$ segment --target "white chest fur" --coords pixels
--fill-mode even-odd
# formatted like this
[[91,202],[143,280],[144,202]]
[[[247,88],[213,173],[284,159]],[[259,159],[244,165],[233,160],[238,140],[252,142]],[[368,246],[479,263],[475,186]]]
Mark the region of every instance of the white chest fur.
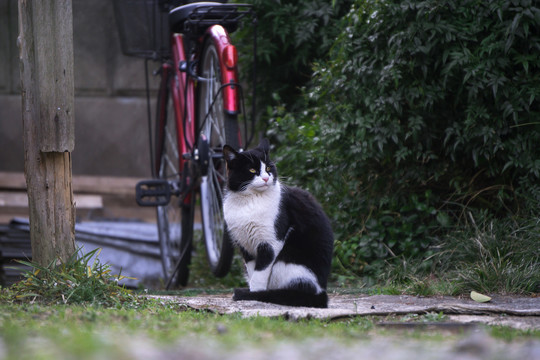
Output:
[[225,220],[230,234],[234,242],[241,246],[251,254],[255,254],[257,246],[262,242],[266,242],[275,247],[277,240],[275,230],[275,222],[279,212],[279,207],[281,196],[281,188],[278,180],[274,185],[269,187],[266,191],[259,193],[244,193],[228,192],[225,196],[223,206]]

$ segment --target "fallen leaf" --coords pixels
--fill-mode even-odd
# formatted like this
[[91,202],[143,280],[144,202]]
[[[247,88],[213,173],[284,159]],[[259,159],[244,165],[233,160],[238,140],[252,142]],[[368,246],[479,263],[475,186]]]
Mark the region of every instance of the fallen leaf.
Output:
[[480,303],[489,302],[491,299],[492,298],[486,295],[482,294],[481,294],[475,291],[471,291],[470,295],[471,299],[475,301]]

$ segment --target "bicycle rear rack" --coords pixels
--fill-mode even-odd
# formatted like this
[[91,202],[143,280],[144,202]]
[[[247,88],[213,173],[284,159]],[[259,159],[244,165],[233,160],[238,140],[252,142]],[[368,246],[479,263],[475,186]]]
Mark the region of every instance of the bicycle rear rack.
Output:
[[201,36],[208,27],[218,24],[226,28],[229,33],[233,32],[238,28],[238,24],[240,20],[248,15],[254,16],[252,5],[246,4],[203,4],[193,3],[176,8],[171,11],[169,19],[171,28],[173,31],[196,37]]

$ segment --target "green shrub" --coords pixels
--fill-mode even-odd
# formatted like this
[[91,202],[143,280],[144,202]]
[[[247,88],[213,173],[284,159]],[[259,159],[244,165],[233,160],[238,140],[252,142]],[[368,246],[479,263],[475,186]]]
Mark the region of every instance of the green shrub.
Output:
[[[353,0],[344,0],[336,2],[325,0],[281,0],[277,1],[259,0],[239,0],[236,2],[253,4],[258,20],[257,32],[258,50],[257,75],[257,99],[258,107],[262,109],[275,104],[274,98],[275,94],[285,101],[288,107],[293,108],[301,94],[300,89],[311,79],[313,62],[326,56],[340,30],[337,23],[341,17],[345,15]],[[251,27],[245,25],[243,30],[233,34],[235,41],[240,47],[239,53],[241,57],[242,69],[241,74],[246,82],[251,80],[252,42]],[[261,118],[263,126],[268,120],[263,111]]]
[[331,50],[329,59],[316,65],[314,78],[305,91],[304,112],[289,113],[283,108],[272,109],[274,122],[270,134],[278,143],[281,175],[286,174],[315,193],[332,217],[337,238],[336,259],[347,268],[361,274],[375,274],[385,267],[384,259],[396,256],[417,257],[432,255],[432,241],[460,222],[466,209],[482,209],[501,217],[518,214],[524,207],[539,210],[540,145],[540,11],[533,2],[501,0],[487,1],[361,1],[357,0],[343,20],[340,34]]

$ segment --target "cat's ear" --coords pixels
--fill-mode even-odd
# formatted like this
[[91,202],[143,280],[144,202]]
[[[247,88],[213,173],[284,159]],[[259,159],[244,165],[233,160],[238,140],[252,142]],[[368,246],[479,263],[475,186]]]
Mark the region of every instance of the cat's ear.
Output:
[[267,138],[263,138],[260,143],[259,146],[263,151],[264,153],[269,154],[270,148],[270,144],[268,139]]
[[229,162],[237,158],[239,154],[235,149],[228,145],[224,145],[223,150],[223,154],[226,161]]

